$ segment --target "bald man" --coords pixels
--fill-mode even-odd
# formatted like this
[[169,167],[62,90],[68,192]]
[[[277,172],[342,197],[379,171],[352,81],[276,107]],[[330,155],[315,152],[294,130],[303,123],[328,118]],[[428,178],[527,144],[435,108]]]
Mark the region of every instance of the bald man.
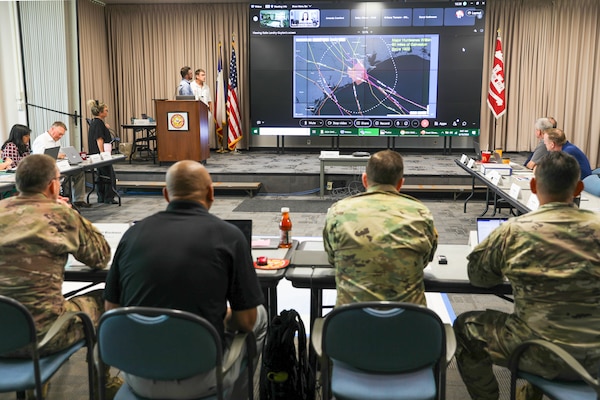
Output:
[[[211,177],[206,169],[197,161],[179,161],[168,169],[163,194],[168,204],[167,209],[146,218],[132,226],[124,235],[116,251],[104,291],[106,310],[121,306],[141,306],[171,308],[191,312],[208,320],[220,334],[224,344],[225,359],[235,331],[253,331],[257,340],[257,348],[260,355],[266,331],[267,318],[262,291],[255,272],[250,248],[244,234],[236,227],[209,213],[214,197]],[[125,374],[125,380],[138,395],[148,398],[196,398],[210,394],[215,385],[213,372],[178,381],[155,381]],[[238,363],[225,377],[225,387],[236,385],[230,398],[245,398],[246,373],[240,374],[241,357]]]

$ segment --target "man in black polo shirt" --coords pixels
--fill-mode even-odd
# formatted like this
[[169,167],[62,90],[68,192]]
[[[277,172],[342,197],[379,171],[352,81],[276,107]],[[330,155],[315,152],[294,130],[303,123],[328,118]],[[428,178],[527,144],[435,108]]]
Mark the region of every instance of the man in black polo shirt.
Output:
[[[166,187],[162,193],[169,204],[166,210],[148,217],[132,226],[124,235],[118,247],[108,276],[104,295],[107,310],[121,306],[142,306],[172,308],[187,311],[201,316],[211,322],[223,339],[225,357],[235,331],[254,331],[257,341],[258,354],[260,354],[266,331],[267,315],[263,303],[263,295],[253,265],[252,255],[246,239],[238,228],[208,213],[215,197],[209,172],[200,164],[194,161],[180,161],[168,169],[166,176]],[[125,379],[137,394],[149,398],[195,398],[210,393],[209,388],[215,387],[214,372],[179,381],[153,381],[125,374]],[[225,387],[235,384],[231,398],[235,398],[237,392],[245,394],[246,374],[240,374],[237,368],[225,376]]]

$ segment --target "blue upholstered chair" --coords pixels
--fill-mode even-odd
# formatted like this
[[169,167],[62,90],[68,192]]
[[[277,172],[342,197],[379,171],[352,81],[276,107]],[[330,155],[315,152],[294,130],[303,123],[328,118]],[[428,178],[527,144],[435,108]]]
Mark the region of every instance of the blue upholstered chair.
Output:
[[[337,307],[316,324],[311,335],[316,352],[320,356],[324,398],[330,398],[329,389],[337,400],[444,399],[446,365],[457,347],[451,326],[445,326],[435,312],[425,307],[413,304],[394,302],[366,302],[346,305]],[[331,380],[329,378],[329,359],[332,364]]]
[[594,174],[594,173],[590,175],[583,179],[584,186],[584,190],[587,192],[596,196],[600,196],[600,175]]
[[[248,375],[249,399],[253,399],[253,369],[251,360],[256,354],[255,338],[252,334],[237,334],[231,346],[227,360],[223,361],[221,339],[215,328],[205,319],[188,312],[170,309],[142,307],[126,307],[108,311],[101,318],[98,328],[97,360],[100,370],[106,364],[117,368],[127,373],[147,379],[166,380],[184,379],[204,372],[215,371],[217,384],[216,393],[202,399],[224,399],[223,378],[240,354],[245,342],[247,349],[246,368]],[[125,383],[116,394],[115,400],[137,400],[145,398],[138,395]],[[99,377],[100,400],[105,400],[103,376]]]
[[[516,400],[516,383],[518,378],[526,380],[541,390],[549,398],[555,400],[585,400],[600,399],[600,383],[598,379],[594,379],[583,367],[578,361],[563,349],[556,345],[550,342],[542,340],[531,340],[523,343],[514,350],[509,360],[509,367],[511,374],[511,400]],[[546,379],[537,375],[521,371],[518,369],[521,356],[532,346],[540,346],[544,347],[562,359],[575,373],[581,377],[581,381],[568,381],[556,379]]]
[[[93,325],[88,315],[82,312],[70,312],[59,317],[41,341],[37,341],[35,325],[32,317],[28,310],[19,302],[8,297],[0,296],[0,356],[0,393],[11,392],[17,392],[18,398],[24,398],[25,390],[35,390],[37,400],[43,400],[42,387],[74,353],[83,347],[87,345],[88,377],[90,398],[93,392],[93,354],[94,330]],[[85,338],[66,349],[51,355],[40,357],[39,350],[57,334],[63,325],[70,322],[74,318],[79,318],[82,322],[85,334]],[[4,355],[20,349],[26,349],[30,355],[29,359],[8,357]]]

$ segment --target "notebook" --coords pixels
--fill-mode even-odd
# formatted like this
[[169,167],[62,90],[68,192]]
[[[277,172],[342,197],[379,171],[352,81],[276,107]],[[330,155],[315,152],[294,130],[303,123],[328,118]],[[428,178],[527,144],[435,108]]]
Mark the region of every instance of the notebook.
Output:
[[480,243],[494,230],[498,227],[504,222],[509,219],[506,217],[477,217],[477,235],[478,243]]
[[66,156],[67,161],[68,159],[70,165],[76,165],[82,163],[83,161],[78,151],[72,146],[69,146],[61,148],[61,152],[65,154]]
[[54,159],[55,161],[58,157],[59,151],[60,150],[60,146],[56,146],[58,147],[47,148],[44,150],[44,154],[48,155]]
[[248,219],[232,220],[234,219],[227,219],[225,221],[237,227],[241,230],[245,237],[248,243],[248,245],[251,249],[252,243],[252,220]]

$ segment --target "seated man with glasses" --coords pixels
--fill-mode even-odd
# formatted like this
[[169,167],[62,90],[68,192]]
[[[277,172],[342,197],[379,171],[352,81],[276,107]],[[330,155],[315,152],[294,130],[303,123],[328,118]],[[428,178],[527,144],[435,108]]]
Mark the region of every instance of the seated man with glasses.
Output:
[[[110,247],[102,234],[87,220],[71,207],[66,198],[59,196],[61,176],[54,160],[50,156],[33,154],[22,159],[17,168],[15,177],[18,195],[0,201],[0,266],[2,273],[0,280],[0,295],[11,297],[24,305],[32,315],[36,325],[38,341],[42,339],[57,318],[68,311],[85,311],[96,325],[104,310],[102,290],[65,300],[62,293],[64,267],[70,254],[89,267],[96,269],[105,268],[110,258]],[[83,327],[78,321],[62,328],[62,332],[40,349],[40,355],[52,354],[70,346],[83,338]],[[107,379],[107,392],[114,394],[122,382],[119,378]],[[27,357],[27,351],[10,355]]]

